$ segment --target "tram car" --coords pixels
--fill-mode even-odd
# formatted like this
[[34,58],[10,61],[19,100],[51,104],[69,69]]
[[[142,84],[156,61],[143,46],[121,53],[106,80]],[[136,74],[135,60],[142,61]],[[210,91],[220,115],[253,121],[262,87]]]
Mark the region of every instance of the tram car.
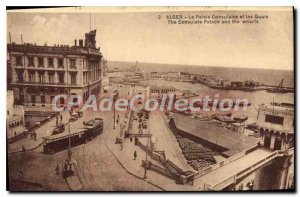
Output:
[[52,135],[54,135],[62,133],[65,131],[65,125],[63,123],[59,123],[54,129],[52,132]]
[[69,134],[69,132],[65,132],[55,135],[48,136],[43,138],[44,139],[43,152],[47,154],[53,154],[53,153],[67,149],[69,146],[73,147],[81,144],[86,143],[94,138],[103,132],[103,119],[99,118],[96,118],[83,123],[83,128],[78,128],[77,131],[73,132]]

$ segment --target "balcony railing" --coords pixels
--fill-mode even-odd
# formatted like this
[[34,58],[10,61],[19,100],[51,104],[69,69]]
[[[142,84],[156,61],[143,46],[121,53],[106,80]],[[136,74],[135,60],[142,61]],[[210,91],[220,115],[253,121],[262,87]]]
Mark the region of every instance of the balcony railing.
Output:
[[14,83],[20,83],[24,85],[28,84],[33,85],[46,85],[44,86],[51,85],[59,85],[63,86],[68,84],[64,82],[58,82],[54,83],[56,82],[50,82],[52,83],[48,82],[32,81],[27,80],[29,81],[22,80],[24,81],[19,80]]

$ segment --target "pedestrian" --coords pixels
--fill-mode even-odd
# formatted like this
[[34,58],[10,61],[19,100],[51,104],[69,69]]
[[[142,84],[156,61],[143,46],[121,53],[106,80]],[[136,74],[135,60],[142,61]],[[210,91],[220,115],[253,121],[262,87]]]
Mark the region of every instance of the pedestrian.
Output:
[[60,171],[58,163],[55,169],[56,171],[56,175],[59,175],[59,169]]
[[34,141],[36,141],[37,136],[36,132],[32,133],[34,134]]
[[121,141],[120,146],[122,152],[123,149],[123,143]]
[[136,160],[137,156],[137,152],[135,150],[134,155],[134,160]]
[[67,173],[68,169],[67,163],[65,161],[64,166],[64,173]]
[[22,154],[24,155],[26,150],[23,144],[22,146]]
[[132,144],[132,137],[130,137],[130,141]]
[[139,138],[135,137],[135,145],[137,145],[138,139]]
[[21,167],[19,170],[19,174],[18,175],[19,179],[23,179],[24,177],[23,169]]
[[118,125],[119,119],[116,120],[117,125]]

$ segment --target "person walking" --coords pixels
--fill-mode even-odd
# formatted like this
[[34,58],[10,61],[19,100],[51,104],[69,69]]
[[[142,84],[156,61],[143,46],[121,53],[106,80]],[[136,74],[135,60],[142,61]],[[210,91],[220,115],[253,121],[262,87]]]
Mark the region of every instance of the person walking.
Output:
[[23,179],[24,177],[23,169],[21,168],[20,167],[18,177],[19,179]]
[[59,175],[59,169],[60,171],[58,163],[55,169],[56,171],[56,175]]
[[130,141],[132,144],[132,137],[130,137]]
[[121,152],[123,149],[123,142],[121,142],[120,144]]
[[134,160],[136,160],[137,156],[137,152],[135,150],[134,155]]

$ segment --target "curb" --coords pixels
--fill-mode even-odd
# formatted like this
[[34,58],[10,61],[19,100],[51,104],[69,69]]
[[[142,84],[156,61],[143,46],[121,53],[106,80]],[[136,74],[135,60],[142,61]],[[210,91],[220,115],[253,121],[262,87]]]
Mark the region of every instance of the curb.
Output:
[[[26,150],[27,151],[31,151],[36,149],[41,146],[41,145],[45,143],[46,140],[44,138],[41,143],[34,147]],[[19,153],[23,151],[16,151],[10,152],[8,151],[9,154]],[[65,126],[71,122],[69,121],[64,124]],[[50,118],[49,120],[51,120]]]
[[[34,150],[38,148],[45,143],[45,140],[41,140],[43,141],[36,146],[32,148],[26,150],[26,152]],[[21,151],[16,151],[10,152],[8,151],[9,154],[13,154],[23,152]]]
[[149,181],[144,179],[141,177],[134,174],[127,169],[116,156],[113,152],[109,147],[106,142],[106,139],[105,141],[105,145],[107,148],[112,154],[118,162],[127,173],[135,177],[148,183],[151,185],[152,185],[162,190],[163,191],[168,191],[163,188]]

